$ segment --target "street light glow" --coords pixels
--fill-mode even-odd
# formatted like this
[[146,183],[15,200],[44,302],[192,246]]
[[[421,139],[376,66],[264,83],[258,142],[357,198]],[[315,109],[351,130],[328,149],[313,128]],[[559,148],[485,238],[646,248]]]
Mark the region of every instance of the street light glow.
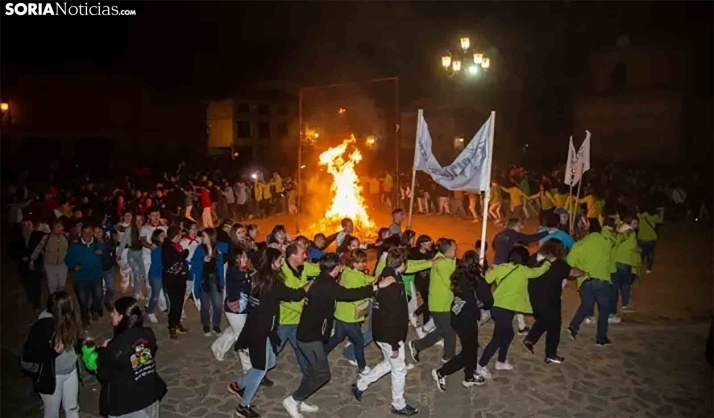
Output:
[[452,67],[454,72],[459,72],[461,69],[461,61],[457,60],[454,60],[452,63]]
[[474,65],[470,65],[468,69],[470,75],[477,75],[478,73],[478,66]]
[[470,46],[470,40],[468,37],[464,37],[460,39],[461,46],[464,51],[468,50]]
[[449,54],[442,56],[442,66],[446,69],[448,69],[451,65],[451,55]]
[[375,138],[373,137],[369,137],[367,140],[367,144],[370,145],[374,145],[375,142]]
[[9,104],[5,102],[1,102],[3,103],[0,103],[0,110],[3,112],[7,111],[9,108]]

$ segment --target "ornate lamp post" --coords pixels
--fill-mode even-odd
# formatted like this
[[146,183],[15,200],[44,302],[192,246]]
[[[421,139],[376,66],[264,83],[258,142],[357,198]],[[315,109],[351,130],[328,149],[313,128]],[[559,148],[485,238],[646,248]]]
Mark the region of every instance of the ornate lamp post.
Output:
[[453,55],[449,50],[441,57],[441,64],[445,71],[452,77],[458,74],[467,74],[467,76],[476,76],[482,71],[487,71],[490,67],[490,58],[486,57],[484,53],[473,48],[468,37],[462,37],[460,40],[460,50]]

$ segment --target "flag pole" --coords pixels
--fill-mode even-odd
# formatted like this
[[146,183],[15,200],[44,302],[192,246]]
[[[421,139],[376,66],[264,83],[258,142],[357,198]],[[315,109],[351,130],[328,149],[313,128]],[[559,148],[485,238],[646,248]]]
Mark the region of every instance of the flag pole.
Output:
[[410,229],[412,228],[413,206],[414,198],[415,176],[416,172],[416,164],[418,148],[418,139],[420,135],[422,127],[421,121],[423,117],[423,110],[419,108],[418,112],[417,123],[417,130],[415,140],[415,144],[413,165],[412,170],[411,191],[409,211],[408,218],[407,228]]
[[488,180],[484,198],[483,209],[481,240],[480,257],[480,262],[482,268],[485,264],[485,253],[486,239],[488,220],[488,210],[490,202],[491,184],[492,162],[493,156],[494,133],[496,112],[492,110],[490,118],[491,119],[489,129],[489,142],[488,146],[489,148],[487,166]]
[[570,187],[569,196],[566,204],[568,205],[567,211],[569,215],[569,220],[568,218],[569,226],[569,232],[572,237],[573,231],[573,218],[572,201],[573,179],[574,177],[571,172],[570,183]]
[[[581,162],[581,175],[578,183],[577,194],[576,198],[573,203],[573,211],[574,215],[575,215],[577,211],[578,203],[580,197],[580,193],[584,175],[583,175],[582,171],[584,168],[584,162]],[[574,229],[575,221],[575,219],[573,219],[571,229]]]

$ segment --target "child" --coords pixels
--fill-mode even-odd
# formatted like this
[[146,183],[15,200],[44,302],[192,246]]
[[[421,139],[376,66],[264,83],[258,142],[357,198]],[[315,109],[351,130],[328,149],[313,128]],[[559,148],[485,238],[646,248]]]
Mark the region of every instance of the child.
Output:
[[406,268],[406,259],[404,253],[395,248],[388,252],[386,260],[386,267],[380,278],[392,276],[398,281],[378,291],[374,298],[374,338],[383,355],[383,361],[374,367],[369,373],[359,376],[357,383],[352,385],[352,392],[357,400],[361,401],[364,392],[372,384],[388,373],[392,375],[392,413],[405,416],[411,416],[418,413],[418,409],[407,404],[404,398],[404,392],[407,370],[405,358],[405,346],[408,327],[408,310],[405,289],[399,278]]
[[154,312],[158,303],[160,292],[163,287],[162,274],[163,269],[162,264],[162,245],[167,234],[161,229],[157,229],[152,233],[151,240],[151,264],[149,269],[148,278],[151,289],[151,294],[147,310],[148,318],[151,323],[158,323],[158,319],[156,317]]

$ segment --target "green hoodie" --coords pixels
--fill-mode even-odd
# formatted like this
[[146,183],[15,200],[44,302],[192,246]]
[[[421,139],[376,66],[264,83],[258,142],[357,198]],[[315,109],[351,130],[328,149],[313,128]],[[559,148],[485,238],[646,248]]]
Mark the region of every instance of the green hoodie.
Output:
[[444,313],[450,311],[454,296],[451,287],[451,274],[455,271],[456,265],[456,260],[447,258],[440,252],[434,257],[434,261],[444,260],[438,263],[434,263],[430,271],[429,296],[428,306],[430,312]]
[[[313,277],[318,276],[320,272],[319,265],[314,263],[305,262],[302,272],[300,277],[296,277],[294,273],[290,268],[286,262],[284,262],[281,271],[287,287],[295,289],[302,288],[307,282],[308,277]],[[298,325],[300,317],[303,307],[303,300],[296,302],[280,302],[280,325]]]
[[528,280],[539,277],[545,273],[550,267],[550,262],[546,261],[540,267],[534,268],[515,264],[510,262],[497,265],[486,273],[486,283],[491,283],[496,282],[497,286],[493,294],[494,300],[494,306],[516,312],[527,313],[533,313],[529,297],[528,288]]
[[[364,321],[365,317],[357,313],[359,306],[369,299],[364,299],[359,301],[349,302],[336,302],[334,318],[346,323],[359,323]],[[374,282],[375,278],[352,268],[347,267],[342,271],[339,285],[345,288],[350,289],[362,287],[370,284]]]
[[[571,266],[587,273],[590,278],[611,282],[611,274],[613,265],[612,260],[612,244],[602,233],[590,233],[580,241],[576,242],[567,257],[567,262]],[[581,276],[577,278],[578,289],[588,277],[586,276]]]
[[655,227],[663,222],[659,215],[651,215],[647,212],[638,214],[639,223],[638,232],[638,239],[644,241],[656,241],[658,237]]
[[631,230],[620,234],[622,237],[613,249],[613,256],[614,262],[629,265],[634,267],[640,264],[640,255],[635,232]]

